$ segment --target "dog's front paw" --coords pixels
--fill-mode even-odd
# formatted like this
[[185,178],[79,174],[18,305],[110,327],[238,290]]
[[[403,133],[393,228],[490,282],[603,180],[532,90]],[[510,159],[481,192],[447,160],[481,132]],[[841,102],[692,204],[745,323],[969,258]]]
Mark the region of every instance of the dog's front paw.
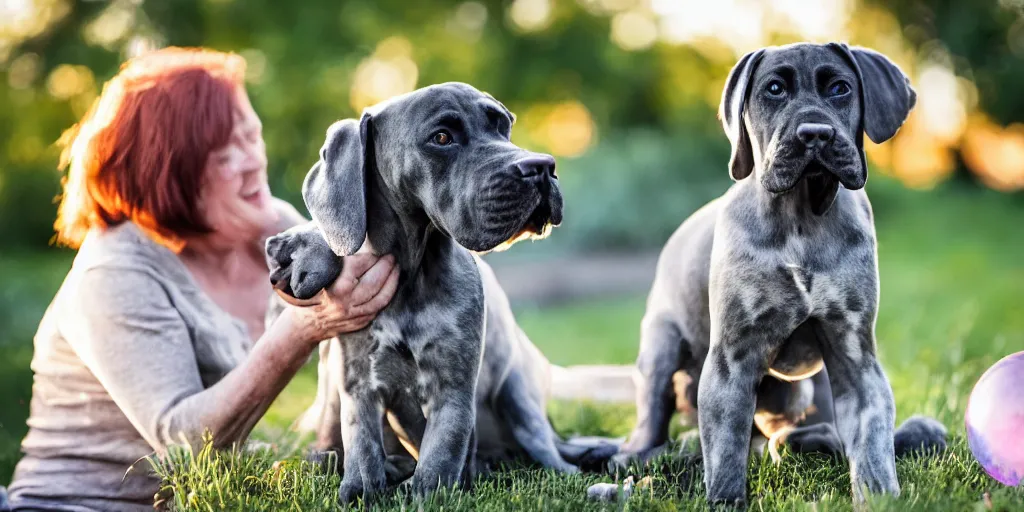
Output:
[[341,272],[342,262],[341,258],[334,254],[315,225],[311,223],[306,225],[295,227],[267,239],[266,246],[267,263],[270,270],[270,280],[273,287],[290,296],[301,300],[310,299],[333,282]]
[[711,510],[716,511],[746,510],[747,508],[746,498],[721,498],[711,499],[709,498],[708,502]]
[[865,463],[851,459],[851,474],[853,498],[855,503],[864,503],[869,495],[877,495],[886,494],[894,496],[899,496],[901,490],[895,472],[895,466],[878,461]]
[[936,453],[945,450],[947,441],[947,431],[943,424],[932,418],[916,415],[907,419],[896,431],[894,435],[894,449],[896,457],[900,457],[917,453]]
[[343,479],[338,492],[338,500],[342,503],[353,503],[356,499],[361,497],[365,504],[370,504],[376,496],[387,488],[387,482],[384,470],[380,467],[380,471],[360,471],[360,475],[357,477],[346,474]]
[[455,485],[461,482],[461,478],[444,478],[436,471],[423,470],[422,468],[418,468],[411,480],[412,494],[417,497],[424,497],[430,494],[442,486],[448,486]]
[[306,461],[311,463],[325,472],[338,472],[340,459],[338,453],[332,450],[322,450],[310,449],[304,457]]
[[338,500],[340,503],[347,504],[355,502],[359,497],[363,495],[363,489],[362,482],[355,479],[351,479],[346,477],[343,480],[339,488],[338,495]]

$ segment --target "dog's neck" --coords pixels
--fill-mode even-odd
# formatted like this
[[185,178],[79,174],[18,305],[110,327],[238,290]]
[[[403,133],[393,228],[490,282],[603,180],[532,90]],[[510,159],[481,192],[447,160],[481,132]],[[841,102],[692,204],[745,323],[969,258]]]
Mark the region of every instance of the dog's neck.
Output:
[[390,254],[394,256],[402,274],[401,281],[414,277],[420,270],[431,245],[448,239],[437,230],[422,209],[409,207],[407,203],[398,198],[397,194],[388,188],[383,179],[378,173],[371,173],[370,180],[367,189],[367,236],[374,253],[379,255]]

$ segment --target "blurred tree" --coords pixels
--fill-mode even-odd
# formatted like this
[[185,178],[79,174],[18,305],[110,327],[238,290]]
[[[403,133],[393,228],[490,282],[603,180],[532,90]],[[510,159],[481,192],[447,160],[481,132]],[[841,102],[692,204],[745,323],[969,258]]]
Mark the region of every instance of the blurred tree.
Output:
[[[728,184],[724,168],[729,149],[714,114],[722,84],[741,47],[756,42],[752,35],[733,42],[728,34],[709,33],[680,43],[657,38],[671,32],[665,2],[591,0],[485,0],[454,2],[435,0],[306,0],[298,4],[269,0],[114,0],[110,1],[30,0],[0,9],[0,139],[0,235],[4,247],[44,247],[50,238],[60,177],[54,141],[81,116],[122,61],[134,54],[164,45],[203,46],[241,53],[249,63],[247,82],[255,106],[264,121],[273,191],[300,206],[299,186],[322,141],[323,131],[333,120],[357,115],[363,107],[413,88],[444,81],[466,81],[498,97],[520,117],[513,138],[524,146],[555,153],[572,207],[582,214],[564,237],[578,248],[608,248],[659,244],[684,215]],[[852,16],[849,21],[885,40],[904,27],[903,38],[921,54],[940,48],[954,57],[954,72],[976,82],[981,109],[993,117],[978,148],[1015,142],[996,129],[1024,117],[1024,99],[1015,93],[1024,83],[1019,57],[1024,51],[1024,26],[1020,14],[1021,0],[986,0],[978,2],[848,0],[839,4],[878,9],[899,20],[893,29],[874,28],[876,18]],[[739,0],[728,5],[697,2],[709,11],[723,10],[717,20],[731,25],[734,17],[761,13],[764,43],[802,38],[764,4]],[[632,205],[637,214],[609,214],[608,204]],[[920,155],[919,147],[908,143],[903,154]]]

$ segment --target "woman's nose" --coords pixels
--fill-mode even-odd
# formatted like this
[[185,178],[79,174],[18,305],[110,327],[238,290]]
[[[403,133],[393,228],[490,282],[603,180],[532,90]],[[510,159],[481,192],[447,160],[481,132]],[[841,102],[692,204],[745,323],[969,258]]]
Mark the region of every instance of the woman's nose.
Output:
[[265,148],[262,139],[246,145],[244,153],[245,157],[243,161],[242,170],[247,171],[262,170],[266,165],[266,159]]

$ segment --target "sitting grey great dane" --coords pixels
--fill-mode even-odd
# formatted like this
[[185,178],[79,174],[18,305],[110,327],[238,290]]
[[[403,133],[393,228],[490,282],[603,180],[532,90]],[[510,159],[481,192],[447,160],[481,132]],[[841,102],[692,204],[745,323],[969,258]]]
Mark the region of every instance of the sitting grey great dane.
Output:
[[466,84],[448,83],[419,89],[366,110],[360,121],[344,120],[330,126],[320,156],[303,183],[303,197],[314,220],[267,240],[272,283],[285,296],[309,301],[338,277],[344,257],[361,249],[395,256],[401,272],[398,290],[389,306],[365,329],[320,344],[318,449],[343,451],[343,478],[338,497],[347,502],[360,495],[367,497],[401,479],[411,457],[415,457],[412,490],[422,493],[471,478],[477,456],[494,461],[523,451],[536,462],[567,473],[579,470],[564,458],[583,464],[594,450],[614,451],[616,446],[594,442],[561,442],[546,419],[545,400],[552,367],[516,324],[506,297],[489,266],[469,251],[487,251],[526,238],[542,238],[563,218],[553,156],[523,150],[509,141],[514,116],[498,101]]
[[912,417],[894,433],[895,410],[891,388],[876,355],[875,325],[879,288],[872,209],[863,188],[868,176],[862,134],[881,144],[895,135],[917,100],[905,74],[885,56],[871,50],[838,44],[802,44],[757,50],[742,57],[728,77],[719,113],[732,144],[731,177],[738,183],[685,221],[663,248],[641,329],[641,343],[637,363],[637,425],[614,462],[649,458],[666,442],[673,404],[696,409],[708,500],[716,503],[745,504],[747,462],[753,425],[773,442],[784,436],[794,450],[844,453],[849,460],[854,497],[859,502],[866,492],[899,493],[894,456],[911,450],[945,446],[945,428],[933,419]]

